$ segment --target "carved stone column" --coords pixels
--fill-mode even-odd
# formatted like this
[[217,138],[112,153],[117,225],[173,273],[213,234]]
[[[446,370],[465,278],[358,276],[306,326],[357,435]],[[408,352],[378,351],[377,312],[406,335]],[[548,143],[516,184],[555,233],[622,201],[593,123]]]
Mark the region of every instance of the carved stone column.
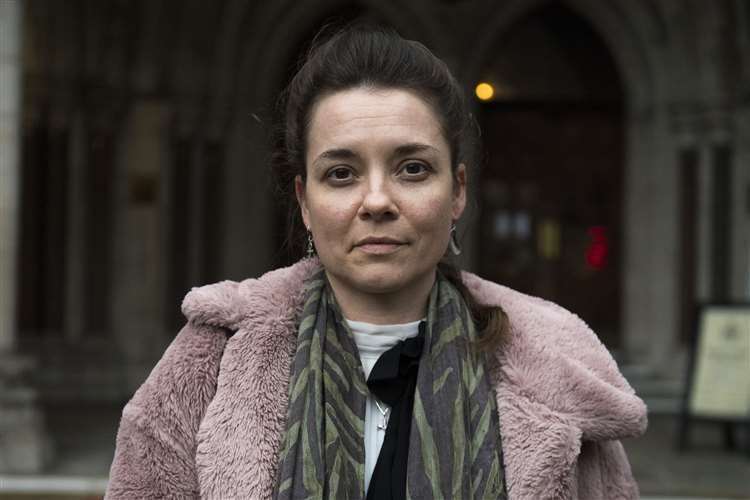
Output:
[[11,351],[15,346],[15,318],[16,270],[17,266],[20,175],[20,114],[21,92],[20,84],[21,66],[20,56],[21,2],[17,1],[0,2],[0,352]]
[[117,164],[115,203],[115,245],[113,275],[112,327],[127,364],[127,389],[130,393],[141,384],[162,352],[168,340],[164,335],[164,297],[163,290],[165,275],[163,201],[162,188],[163,178],[162,166],[169,163],[169,143],[168,128],[170,109],[166,102],[156,99],[141,99],[132,104],[119,142]]
[[17,336],[16,305],[18,254],[20,171],[20,155],[21,55],[22,1],[18,0],[5,0],[0,3],[0,472],[40,472],[49,456],[49,446],[44,434],[42,415],[36,406],[36,392],[27,384],[27,375],[33,367],[33,361],[16,353]]

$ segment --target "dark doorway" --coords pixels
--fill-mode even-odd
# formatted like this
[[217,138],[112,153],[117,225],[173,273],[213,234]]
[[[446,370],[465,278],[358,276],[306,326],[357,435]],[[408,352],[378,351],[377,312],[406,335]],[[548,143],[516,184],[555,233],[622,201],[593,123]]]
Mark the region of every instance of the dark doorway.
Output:
[[495,86],[497,98],[481,104],[480,118],[488,160],[482,173],[480,197],[482,209],[480,219],[479,269],[482,275],[523,292],[552,300],[581,316],[610,348],[618,347],[620,334],[621,271],[623,242],[622,183],[624,131],[623,126],[623,92],[614,61],[600,38],[583,19],[559,4],[550,4],[528,15],[496,43],[497,51],[491,55],[482,78]]

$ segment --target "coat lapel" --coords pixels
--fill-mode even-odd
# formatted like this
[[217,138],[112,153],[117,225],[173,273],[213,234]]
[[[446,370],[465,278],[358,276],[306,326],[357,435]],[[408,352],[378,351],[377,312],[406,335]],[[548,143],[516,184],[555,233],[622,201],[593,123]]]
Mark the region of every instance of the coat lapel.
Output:
[[277,342],[259,341],[255,332],[241,329],[229,340],[221,363],[216,395],[208,408],[198,434],[196,460],[202,497],[216,499],[248,498],[267,499],[272,497],[278,463],[277,459],[287,415],[289,376],[294,345],[283,332],[277,332]]
[[227,500],[238,498],[268,499],[272,496],[278,464],[278,454],[287,416],[289,375],[296,342],[296,320],[303,306],[304,280],[316,267],[316,262],[305,261],[295,266],[272,272],[257,280],[249,280],[239,284],[233,300],[222,313],[227,319],[226,326],[236,332],[227,342],[220,365],[216,393],[206,412],[197,436],[196,465],[202,498]]
[[502,370],[493,370],[491,374],[498,404],[498,410],[506,480],[510,499],[531,499],[535,500],[576,498],[576,486],[575,468],[581,445],[581,430],[554,413],[545,406],[534,402],[520,392],[518,387],[502,378]]

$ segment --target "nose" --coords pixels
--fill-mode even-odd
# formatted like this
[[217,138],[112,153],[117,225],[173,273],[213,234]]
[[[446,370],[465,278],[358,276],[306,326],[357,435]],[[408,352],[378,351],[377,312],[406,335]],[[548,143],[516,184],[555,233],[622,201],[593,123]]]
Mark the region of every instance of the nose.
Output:
[[386,179],[381,176],[377,175],[371,177],[366,184],[366,188],[358,214],[361,219],[377,221],[390,220],[398,218],[398,209],[391,192]]

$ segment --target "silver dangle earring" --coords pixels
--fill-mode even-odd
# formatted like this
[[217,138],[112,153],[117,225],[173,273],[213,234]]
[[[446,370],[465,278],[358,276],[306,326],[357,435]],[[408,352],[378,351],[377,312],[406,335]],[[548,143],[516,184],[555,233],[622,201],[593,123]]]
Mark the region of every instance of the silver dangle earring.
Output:
[[461,254],[461,248],[459,244],[456,230],[457,228],[455,223],[453,223],[450,230],[450,235],[449,246],[453,254],[457,256]]
[[307,257],[313,257],[315,254],[315,250],[311,231],[308,228],[307,233]]

